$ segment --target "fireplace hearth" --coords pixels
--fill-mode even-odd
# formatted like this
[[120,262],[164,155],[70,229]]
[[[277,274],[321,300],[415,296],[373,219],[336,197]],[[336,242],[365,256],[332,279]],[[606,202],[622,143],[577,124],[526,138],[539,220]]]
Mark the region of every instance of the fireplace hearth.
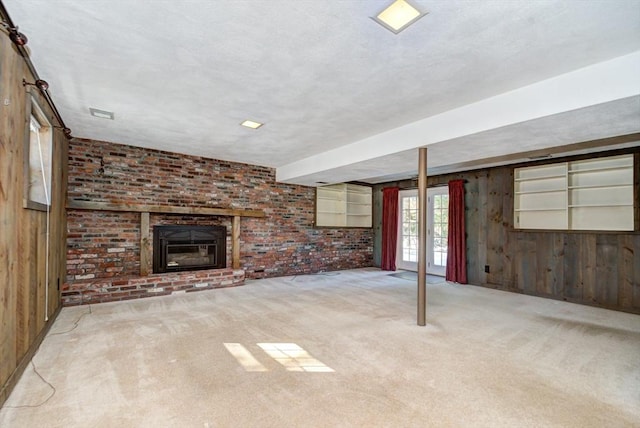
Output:
[[226,227],[220,226],[169,225],[171,226],[153,226],[153,273],[159,273],[211,269],[226,267]]

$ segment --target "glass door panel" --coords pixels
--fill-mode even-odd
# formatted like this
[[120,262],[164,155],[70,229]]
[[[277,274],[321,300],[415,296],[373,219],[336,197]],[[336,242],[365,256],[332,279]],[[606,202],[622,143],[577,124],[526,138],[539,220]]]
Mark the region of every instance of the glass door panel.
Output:
[[[427,234],[427,273],[444,276],[446,271],[448,236],[448,187],[428,189],[427,214],[428,227]],[[417,190],[399,191],[399,206],[398,239],[396,261],[396,266],[400,269],[417,271],[418,253],[418,199]]]
[[398,233],[398,245],[396,259],[396,266],[401,269],[416,271],[418,258],[418,200],[417,191],[413,190],[399,192],[399,210]]
[[448,239],[448,187],[428,189],[428,220],[429,226],[427,244],[427,272],[431,274],[444,276],[446,271]]

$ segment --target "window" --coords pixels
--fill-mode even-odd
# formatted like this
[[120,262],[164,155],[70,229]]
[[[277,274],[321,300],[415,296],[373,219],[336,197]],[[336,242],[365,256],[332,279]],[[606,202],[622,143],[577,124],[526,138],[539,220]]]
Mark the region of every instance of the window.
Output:
[[25,143],[24,188],[24,207],[29,209],[46,210],[51,204],[52,151],[52,128],[51,124],[33,97],[29,97],[30,101],[30,116],[26,132],[27,137]]
[[605,230],[634,231],[634,171],[633,154],[514,169],[514,228],[531,229],[596,230]]

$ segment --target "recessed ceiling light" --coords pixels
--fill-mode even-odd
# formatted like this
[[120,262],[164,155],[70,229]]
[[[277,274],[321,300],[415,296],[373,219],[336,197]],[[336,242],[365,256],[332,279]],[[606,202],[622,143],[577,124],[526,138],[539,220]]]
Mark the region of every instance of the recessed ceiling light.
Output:
[[114,113],[112,112],[107,111],[93,108],[89,108],[90,114],[95,117],[105,119],[114,120]]
[[420,11],[406,0],[397,0],[373,18],[377,22],[389,30],[396,34],[403,30],[423,16],[427,14]]
[[247,127],[252,129],[256,129],[264,125],[263,123],[257,122],[250,120],[246,120],[241,123],[242,126]]

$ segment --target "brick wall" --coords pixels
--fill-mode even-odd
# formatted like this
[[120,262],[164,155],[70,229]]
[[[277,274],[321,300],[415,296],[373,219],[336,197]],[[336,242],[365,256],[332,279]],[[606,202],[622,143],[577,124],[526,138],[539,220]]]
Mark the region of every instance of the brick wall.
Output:
[[[313,227],[315,190],[309,187],[275,183],[275,170],[265,167],[214,160],[92,140],[75,139],[70,142],[68,196],[71,200],[116,203],[255,209],[265,210],[266,218],[241,218],[241,267],[249,278],[287,275],[372,266],[373,231],[369,229],[317,229]],[[67,280],[69,285],[100,279],[138,275],[140,247],[139,213],[68,210],[68,235]],[[151,225],[176,223],[226,225],[230,234],[231,218],[224,217],[155,215],[151,214]],[[228,241],[228,264],[231,264],[231,249]]]

